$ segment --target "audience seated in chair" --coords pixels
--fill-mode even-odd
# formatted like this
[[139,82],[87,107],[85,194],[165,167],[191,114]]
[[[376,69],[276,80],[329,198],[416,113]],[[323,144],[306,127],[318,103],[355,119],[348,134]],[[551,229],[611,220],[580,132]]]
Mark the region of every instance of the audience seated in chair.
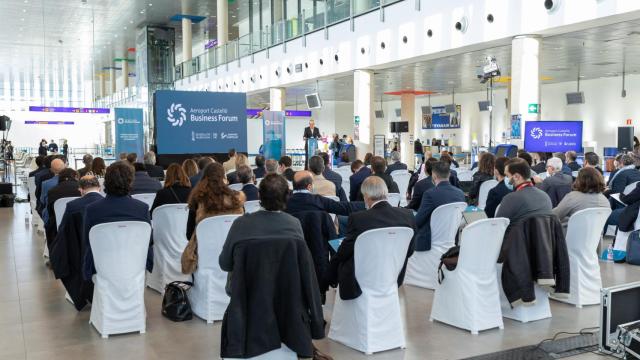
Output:
[[66,166],[63,160],[59,158],[57,158],[51,161],[51,175],[52,175],[49,179],[42,181],[40,192],[39,203],[43,222],[47,225],[49,215],[47,207],[48,205],[48,192],[58,184],[59,180],[59,173],[66,168]]
[[261,203],[264,210],[242,216],[233,223],[219,258],[219,264],[222,270],[229,272],[230,303],[225,314],[222,326],[221,358],[244,358],[257,356],[279,349],[282,343],[303,359],[321,355],[313,346],[312,339],[324,339],[324,322],[320,296],[310,253],[305,243],[302,229],[298,220],[284,212],[289,191],[287,181],[279,175],[270,174],[263,179],[259,187]]
[[[368,210],[352,214],[349,218],[345,239],[340,246],[336,255],[332,257],[327,280],[334,287],[339,286],[341,299],[348,300],[357,298],[362,292],[355,277],[354,250],[355,242],[359,235],[368,230],[390,227],[407,227],[416,230],[416,223],[412,212],[408,209],[393,207],[387,202],[388,189],[382,178],[373,176],[366,179],[362,185],[362,192],[364,196],[364,201]],[[402,285],[406,267],[407,260],[414,252],[414,241],[412,240],[403,266],[398,278],[398,286]]]
[[98,180],[95,176],[89,175],[81,178],[79,182],[80,192],[82,197],[72,201],[67,204],[65,212],[62,216],[62,220],[56,238],[51,244],[50,257],[51,266],[56,278],[61,280],[75,307],[79,311],[92,301],[93,293],[93,282],[83,279],[82,267],[83,255],[86,251],[86,243],[83,239],[83,216],[87,206],[104,198],[100,193],[101,188]]
[[449,181],[452,186],[459,188],[461,187],[460,182],[457,176],[457,172],[451,168],[453,163],[453,159],[451,156],[447,155],[442,155],[438,161],[443,162],[449,165],[450,170],[450,174]]
[[144,164],[147,172],[150,177],[160,180],[163,180],[165,176],[163,167],[156,165],[156,154],[152,151],[148,151],[150,152],[145,153],[143,159]]
[[417,181],[413,187],[412,195],[411,200],[407,206],[408,208],[418,212],[424,193],[429,190],[435,187],[433,182],[432,173],[433,165],[439,161],[434,158],[428,158],[421,168],[423,169],[427,176],[421,180]]
[[342,186],[342,176],[330,168],[330,158],[328,153],[323,152],[318,155],[323,158],[324,164],[324,170],[322,173],[325,179],[331,181],[335,186],[336,192],[336,196],[338,196],[341,201],[348,201],[345,191]]
[[227,178],[228,184],[235,184],[240,183],[240,182],[237,175],[237,168],[243,165],[249,166],[248,158],[246,155],[242,154],[236,154],[234,158],[235,158],[235,166],[231,172],[227,172]]
[[336,196],[336,187],[334,183],[326,179],[323,175],[325,168],[324,161],[321,157],[316,155],[310,158],[308,162],[309,171],[313,174],[313,187],[312,192],[319,195],[326,196]]
[[[197,174],[199,170],[198,167],[197,162],[193,159],[185,159],[182,164],[182,168],[186,174],[189,179]],[[192,186],[196,186],[193,183]]]
[[52,243],[55,239],[58,231],[57,224],[57,218],[62,219],[63,214],[55,214],[54,204],[57,200],[68,197],[78,197],[82,195],[79,190],[78,175],[76,171],[67,167],[58,174],[58,184],[48,192],[47,203],[48,220],[45,224],[45,232],[47,241],[47,245],[50,251]]
[[469,193],[469,198],[473,204],[477,204],[480,191],[480,185],[487,180],[493,179],[494,177],[495,160],[496,158],[494,154],[487,152],[480,154],[478,167],[478,171],[472,175],[473,185]]
[[340,156],[340,160],[338,164],[338,168],[342,167],[351,166],[351,162],[349,160],[349,156],[347,152],[343,152]]
[[225,175],[223,166],[218,163],[211,163],[205,168],[203,176],[197,186],[193,188],[189,200],[189,214],[186,233],[189,243],[182,256],[182,272],[188,274],[193,273],[197,267],[197,240],[195,232],[195,228],[199,222],[206,218],[219,215],[244,214],[244,208],[245,197],[244,193],[231,190],[227,185],[227,180]]
[[151,208],[151,213],[159,206],[170,204],[187,203],[191,189],[191,185],[187,175],[179,164],[173,163],[168,167],[164,184],[164,188],[158,191]]
[[589,167],[594,168],[602,175],[604,175],[603,171],[600,167],[600,160],[598,155],[594,152],[588,152],[584,154],[584,168]]
[[240,165],[236,171],[236,175],[239,182],[243,186],[241,191],[244,193],[246,201],[250,201],[259,200],[258,188],[254,184],[255,179],[254,174],[252,170],[249,166],[245,165]]
[[432,176],[435,187],[427,191],[423,194],[421,202],[416,218],[416,224],[418,228],[416,239],[416,251],[427,251],[431,249],[431,235],[430,222],[433,211],[439,206],[456,202],[464,202],[465,198],[464,193],[458,188],[454,186],[449,182],[450,174],[450,166],[448,162],[440,161],[432,165]]
[[[144,203],[129,197],[134,179],[134,170],[132,166],[124,162],[117,162],[112,164],[107,168],[104,185],[106,196],[104,199],[99,199],[86,206],[84,221],[83,241],[86,249],[84,256],[83,269],[83,275],[85,280],[90,280],[92,276],[96,271],[94,264],[92,251],[89,241],[89,232],[92,227],[98,224],[121,221],[142,221],[150,224],[149,207]],[[150,243],[146,262],[148,271],[152,272],[153,260],[153,256],[151,244]],[[149,176],[144,172],[147,177]]]
[[84,165],[84,167],[78,170],[79,177],[83,177],[84,176],[89,172],[91,171],[92,167],[93,156],[90,154],[85,154],[82,159],[82,161]]
[[566,234],[569,220],[572,215],[581,210],[589,208],[601,207],[610,208],[609,202],[603,194],[605,187],[604,179],[600,173],[593,168],[585,168],[580,170],[573,186],[573,190],[563,198],[557,206],[553,209],[553,213],[558,217],[562,225],[565,236]]
[[295,172],[291,167],[292,165],[292,161],[291,157],[285,155],[280,158],[278,162],[278,173],[282,175],[286,178],[287,181],[293,181],[293,179]]
[[257,168],[253,169],[253,173],[256,179],[263,178],[264,178],[266,174],[265,163],[266,161],[264,156],[262,155],[257,155],[255,158],[255,163],[256,167]]
[[[371,160],[371,168],[372,172],[371,176],[375,176],[379,177],[384,181],[387,186],[389,193],[399,193],[400,191],[398,186],[390,175],[385,174],[386,165],[386,161],[382,157],[376,156],[372,156],[370,162]],[[357,200],[362,202],[363,198],[362,192],[357,193]]]
[[[640,172],[635,167],[634,158],[629,154],[625,154],[618,158],[616,158],[617,170],[611,173],[609,178],[607,194],[611,194],[622,193],[627,185],[635,182],[640,181]],[[621,207],[622,206],[612,202],[613,209]]]
[[140,163],[134,163],[135,173],[134,179],[130,193],[132,195],[136,194],[155,193],[162,188],[161,183],[156,179],[150,177],[147,172],[144,165]]
[[518,158],[513,158],[506,163],[505,174],[508,180],[508,187],[513,188],[513,192],[506,195],[502,200],[495,217],[504,217],[509,219],[511,224],[528,216],[552,214],[552,207],[551,200],[547,194],[533,185],[531,181],[531,171],[529,166],[525,160]]
[[607,220],[604,230],[604,233],[606,233],[608,226],[611,225],[617,226],[619,231],[630,232],[636,230],[635,225],[637,218],[638,220],[640,205],[640,183],[638,183],[634,189],[627,194],[620,193],[620,200],[627,205],[625,206],[616,207],[612,212]]
[[388,165],[386,171],[385,169],[385,174],[390,176],[392,172],[398,170],[407,170],[407,165],[401,162],[401,156],[399,152],[398,151],[395,151],[391,152],[391,158],[392,164]]
[[[269,174],[277,174],[278,172],[278,161],[273,159],[268,159],[270,160],[266,160],[265,165],[265,172],[266,170],[265,176]],[[258,176],[257,179],[260,179]]]
[[573,180],[572,176],[563,173],[562,169],[563,167],[562,160],[556,157],[552,157],[546,161],[548,176],[543,180],[539,177],[535,177],[536,186],[541,190],[548,194],[554,207],[558,205],[563,198],[571,191]]
[[208,157],[200,157],[202,158],[198,159],[197,164],[199,170],[196,175],[190,177],[190,180],[192,189],[194,189],[202,177],[204,172],[204,169],[210,164],[215,162],[212,158]]
[[572,170],[570,171],[578,171],[582,168],[581,167],[577,162],[577,155],[575,151],[567,151],[565,154],[566,161],[566,165]]
[[351,170],[353,174],[350,177],[350,190],[349,199],[352,201],[357,201],[358,198],[362,199],[360,192],[360,187],[362,183],[365,179],[371,175],[371,169],[365,166],[361,160],[355,160],[351,165]]
[[510,159],[506,157],[500,157],[495,160],[494,176],[499,183],[489,191],[484,211],[487,217],[491,218],[495,217],[495,213],[503,198],[512,191],[510,187],[509,180],[505,175],[505,168],[506,164]]
[[286,212],[291,213],[306,211],[322,211],[333,214],[347,216],[352,212],[364,209],[363,202],[338,202],[323,196],[312,193],[314,179],[311,172],[307,171],[300,171],[295,173],[293,184],[293,192],[288,198],[286,206]]

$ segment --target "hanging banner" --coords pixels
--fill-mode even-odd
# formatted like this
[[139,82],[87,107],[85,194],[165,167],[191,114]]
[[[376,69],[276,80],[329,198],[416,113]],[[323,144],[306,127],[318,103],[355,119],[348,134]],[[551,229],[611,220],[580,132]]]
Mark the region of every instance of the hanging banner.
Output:
[[521,114],[511,115],[511,128],[510,135],[511,139],[520,139],[522,138],[521,129],[521,118],[522,118]]
[[285,124],[286,120],[284,111],[263,111],[263,135],[264,155],[266,160],[271,159],[278,160],[286,154],[285,129]]
[[115,108],[115,114],[116,154],[125,153],[136,153],[138,158],[142,158],[144,151],[144,147],[143,143],[144,139],[143,124],[143,110],[136,108]]
[[[422,112],[422,129],[455,129],[460,128],[461,110],[461,105],[456,105],[455,112],[448,112],[446,106],[437,106],[431,107],[431,113]],[[430,108],[428,107],[423,107],[423,110]]]

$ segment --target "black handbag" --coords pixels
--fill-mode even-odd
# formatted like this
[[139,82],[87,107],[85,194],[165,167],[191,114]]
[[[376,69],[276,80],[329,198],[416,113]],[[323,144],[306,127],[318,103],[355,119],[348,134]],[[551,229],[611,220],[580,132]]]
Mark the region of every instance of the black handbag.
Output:
[[442,270],[442,266],[446,267],[447,270],[452,271],[456,269],[458,260],[460,247],[456,245],[449,249],[441,256],[441,260],[438,269],[438,283],[441,284],[444,279],[444,273]]
[[173,321],[178,322],[184,321],[192,319],[193,315],[189,300],[187,294],[187,290],[194,284],[191,282],[174,281],[166,285],[162,305],[162,315]]

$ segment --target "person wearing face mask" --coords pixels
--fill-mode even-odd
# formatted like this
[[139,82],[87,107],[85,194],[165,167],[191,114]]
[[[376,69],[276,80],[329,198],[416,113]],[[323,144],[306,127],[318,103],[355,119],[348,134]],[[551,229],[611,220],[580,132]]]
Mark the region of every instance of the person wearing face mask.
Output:
[[513,188],[513,192],[509,193],[503,198],[497,211],[495,217],[504,217],[510,219],[511,223],[532,215],[547,215],[552,214],[552,205],[551,200],[547,194],[533,185],[531,181],[531,170],[528,164],[525,160],[518,158],[513,158],[506,163],[505,172],[506,178],[508,182],[507,188]]
[[489,191],[484,211],[488,218],[494,218],[496,209],[506,195],[512,192],[512,186],[509,182],[509,179],[505,175],[505,165],[510,159],[506,157],[500,157],[495,160],[494,174],[495,178],[499,183]]

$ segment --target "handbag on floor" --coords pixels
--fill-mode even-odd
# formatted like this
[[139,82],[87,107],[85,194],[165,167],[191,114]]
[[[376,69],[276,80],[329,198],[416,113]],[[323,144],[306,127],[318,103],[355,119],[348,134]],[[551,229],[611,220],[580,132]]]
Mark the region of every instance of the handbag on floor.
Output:
[[448,250],[441,256],[441,260],[438,269],[438,283],[441,284],[444,279],[444,274],[441,267],[445,266],[447,270],[452,271],[456,269],[459,255],[460,247],[456,245],[452,247]]
[[187,294],[187,290],[194,284],[191,282],[174,281],[166,285],[162,305],[162,315],[173,321],[178,322],[184,321],[192,319],[193,315],[189,300]]

